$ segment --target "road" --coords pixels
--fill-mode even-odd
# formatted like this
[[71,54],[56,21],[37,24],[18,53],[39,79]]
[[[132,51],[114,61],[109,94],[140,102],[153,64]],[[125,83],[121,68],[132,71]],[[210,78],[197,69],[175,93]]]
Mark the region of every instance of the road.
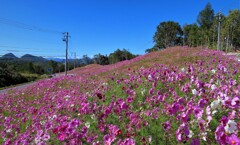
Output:
[[14,87],[9,88],[1,90],[0,89],[0,94],[5,93],[7,93],[9,90],[16,89],[20,90],[25,88],[37,82],[29,82],[31,83],[24,84],[20,84]]
[[[16,86],[8,88],[1,90],[0,89],[0,94],[5,93],[6,93],[10,90],[16,89],[19,90],[23,89],[27,87],[36,83],[37,81],[33,82],[31,82],[24,84],[20,84]],[[57,74],[52,75],[52,78],[57,78],[58,77],[65,76],[65,74],[61,73]],[[67,75],[72,75],[72,76],[76,74],[69,74]]]

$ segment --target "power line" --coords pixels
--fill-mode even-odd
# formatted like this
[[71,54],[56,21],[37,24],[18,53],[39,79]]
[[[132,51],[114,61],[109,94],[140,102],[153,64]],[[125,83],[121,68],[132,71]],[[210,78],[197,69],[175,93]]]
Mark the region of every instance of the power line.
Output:
[[[32,55],[34,56],[48,58],[58,58],[65,59],[65,55]],[[5,55],[0,55],[0,57],[3,56]],[[20,58],[19,56],[18,58]]]
[[6,48],[11,48],[12,50],[12,48],[16,49],[17,48],[21,49],[25,49],[32,50],[30,49],[37,50],[35,49],[46,50],[50,50],[47,48],[38,48],[24,47],[14,46],[0,45],[0,48],[3,48],[1,47]]
[[26,24],[21,22],[15,21],[8,19],[4,18],[0,18],[0,23],[7,25],[8,25],[19,28],[33,31],[37,31],[49,33],[53,33],[62,34],[63,32],[58,31],[50,29],[41,28],[36,26]]

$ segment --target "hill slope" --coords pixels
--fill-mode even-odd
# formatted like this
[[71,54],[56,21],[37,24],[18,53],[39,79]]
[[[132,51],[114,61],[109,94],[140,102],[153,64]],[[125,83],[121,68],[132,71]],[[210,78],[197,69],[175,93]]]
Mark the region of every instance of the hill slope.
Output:
[[[36,84],[20,91],[14,91],[0,95],[1,124],[6,124],[1,128],[0,132],[4,138],[0,139],[0,143],[23,143],[25,142],[39,144],[120,144],[185,144],[183,143],[192,144],[226,144],[239,141],[238,134],[239,126],[236,125],[239,120],[239,87],[239,72],[240,64],[236,61],[234,57],[224,55],[224,53],[210,50],[176,47],[144,55],[136,58],[132,60],[106,66],[92,65],[77,69],[72,72],[78,74],[74,76],[61,77],[40,81]],[[18,132],[15,136],[11,135],[12,132]]]

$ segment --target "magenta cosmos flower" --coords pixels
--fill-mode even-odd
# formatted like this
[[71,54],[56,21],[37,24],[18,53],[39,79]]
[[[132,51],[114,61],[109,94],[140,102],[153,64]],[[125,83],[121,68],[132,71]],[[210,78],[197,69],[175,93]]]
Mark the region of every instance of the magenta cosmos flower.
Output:
[[232,136],[227,137],[227,143],[231,145],[240,145],[240,139],[234,134],[230,135]]

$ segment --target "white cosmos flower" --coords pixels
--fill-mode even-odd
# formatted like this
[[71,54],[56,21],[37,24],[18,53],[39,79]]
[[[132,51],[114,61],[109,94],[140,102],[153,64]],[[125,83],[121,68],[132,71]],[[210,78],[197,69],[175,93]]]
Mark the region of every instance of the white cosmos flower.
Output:
[[217,70],[213,69],[210,71],[214,74],[217,72],[215,71]]
[[196,95],[198,93],[196,89],[193,89],[192,92],[193,95]]
[[220,105],[220,100],[214,100],[210,105],[213,110],[216,110]]
[[95,115],[93,113],[91,116],[91,119],[95,120],[93,119],[95,119]]
[[224,67],[224,72],[228,71],[226,70],[228,69]]
[[230,133],[234,133],[237,129],[237,123],[233,120],[228,120],[228,122],[224,128],[226,132],[232,134]]
[[88,129],[90,127],[90,123],[88,122],[86,122],[85,125]]
[[215,109],[212,113],[213,116],[215,114],[219,111],[216,110]]
[[107,86],[109,84],[107,83],[103,83],[103,86]]
[[151,143],[152,139],[152,136],[150,134],[148,141],[149,139],[149,143]]
[[34,140],[35,144],[37,144],[41,141],[41,137],[36,137]]
[[67,101],[68,101],[68,99],[72,96],[67,95],[63,97],[65,98],[64,99]]
[[207,132],[203,132],[202,131],[201,136],[204,141],[208,141],[206,140]]
[[189,133],[188,138],[192,138],[192,137],[194,134],[191,129],[190,131],[189,129]]
[[212,91],[213,90],[216,89],[216,85],[214,84],[212,85],[211,86]]
[[184,66],[182,69],[181,67],[181,71],[184,72],[185,70]]
[[9,133],[13,130],[11,129],[6,130],[7,133]]
[[146,92],[145,88],[141,90],[141,93],[143,97],[145,93]]
[[152,80],[152,75],[150,73],[148,76],[148,80]]

